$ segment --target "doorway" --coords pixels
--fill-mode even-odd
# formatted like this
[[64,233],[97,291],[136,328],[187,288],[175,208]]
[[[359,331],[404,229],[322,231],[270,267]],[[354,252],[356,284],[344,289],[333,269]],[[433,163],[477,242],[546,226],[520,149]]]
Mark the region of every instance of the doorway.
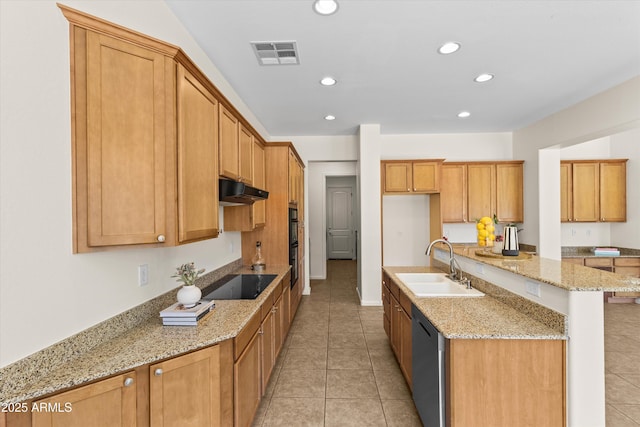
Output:
[[353,260],[357,259],[357,234],[355,204],[356,181],[354,176],[346,176],[342,177],[326,177],[326,237],[327,245],[326,259],[346,259]]

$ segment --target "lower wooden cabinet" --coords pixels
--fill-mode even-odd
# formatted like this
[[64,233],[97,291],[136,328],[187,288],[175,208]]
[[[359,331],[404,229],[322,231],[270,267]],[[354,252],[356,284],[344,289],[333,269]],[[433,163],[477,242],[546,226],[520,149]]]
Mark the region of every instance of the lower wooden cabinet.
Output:
[[565,381],[565,342],[560,340],[529,340],[453,339],[446,341],[446,390],[445,394],[447,426],[454,427],[478,427],[491,426],[495,427],[528,426],[564,426],[566,418],[565,409],[566,386]]
[[258,333],[256,332],[251,339],[240,356],[236,361],[234,367],[234,426],[239,427],[250,426],[260,402],[262,394],[261,373],[261,361],[260,342]]
[[36,427],[49,427],[60,426],[69,427],[136,426],[137,415],[136,394],[138,385],[135,371],[124,374],[84,386],[44,399],[33,402],[29,407],[48,408],[42,411],[32,411],[31,426]]
[[[391,347],[394,352],[399,364],[401,370],[410,388],[412,388],[412,328],[410,312],[411,303],[407,296],[403,294],[395,283],[393,283],[385,273],[383,276],[383,304],[385,311],[383,318],[383,326],[390,340]],[[384,301],[388,298],[388,302]]]
[[230,393],[231,386],[225,376],[230,360],[230,354],[229,343],[223,345],[216,345],[155,364],[150,366],[150,421],[152,426],[174,427],[199,426],[226,426],[230,421],[230,399],[224,393]]

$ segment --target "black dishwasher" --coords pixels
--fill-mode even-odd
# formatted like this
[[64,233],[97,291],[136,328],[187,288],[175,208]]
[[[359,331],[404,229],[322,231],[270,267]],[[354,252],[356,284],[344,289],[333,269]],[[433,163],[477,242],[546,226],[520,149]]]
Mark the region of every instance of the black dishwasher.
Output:
[[445,343],[444,337],[414,305],[412,305],[412,367],[413,399],[423,424],[426,427],[445,427]]

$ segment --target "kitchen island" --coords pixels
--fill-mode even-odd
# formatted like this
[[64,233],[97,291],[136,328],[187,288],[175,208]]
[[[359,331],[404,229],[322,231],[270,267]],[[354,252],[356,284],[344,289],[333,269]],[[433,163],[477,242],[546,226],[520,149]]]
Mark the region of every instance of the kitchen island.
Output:
[[[517,312],[548,326],[566,339],[566,426],[605,426],[604,339],[603,293],[619,291],[636,292],[640,290],[640,279],[622,276],[608,272],[534,256],[524,260],[515,260],[509,257],[493,258],[478,254],[479,248],[474,246],[460,245],[453,248],[464,275],[470,278],[473,285],[490,296],[511,307]],[[420,308],[446,331],[446,318],[439,319],[437,312],[453,313],[450,308],[443,310],[438,307],[446,302],[420,302]],[[449,252],[437,248],[434,258],[434,266],[444,269],[448,268]],[[474,305],[481,306],[479,302],[463,302],[467,310],[473,310]],[[467,316],[473,319],[488,318],[487,314],[479,316],[479,311]],[[462,320],[448,321],[453,325],[463,325]],[[509,339],[508,333],[501,338]]]

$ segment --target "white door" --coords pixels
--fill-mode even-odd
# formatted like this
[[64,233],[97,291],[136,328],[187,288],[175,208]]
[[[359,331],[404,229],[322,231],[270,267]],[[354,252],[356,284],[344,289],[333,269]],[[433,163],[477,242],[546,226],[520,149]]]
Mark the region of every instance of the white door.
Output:
[[352,213],[352,187],[328,187],[327,200],[327,255],[329,259],[353,259],[355,255],[355,244]]

